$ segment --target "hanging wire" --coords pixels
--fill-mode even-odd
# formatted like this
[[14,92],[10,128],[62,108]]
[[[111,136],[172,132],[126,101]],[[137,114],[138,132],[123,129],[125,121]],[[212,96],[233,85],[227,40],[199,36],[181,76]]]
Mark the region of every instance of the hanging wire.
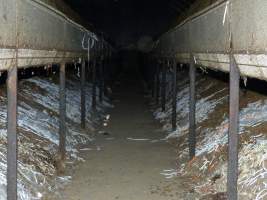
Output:
[[[90,34],[90,32],[86,32],[83,37],[82,42],[82,48],[85,50],[87,50],[88,63],[90,59],[90,49],[92,49],[94,47],[95,43],[95,41],[99,41],[98,40],[94,35]],[[88,36],[87,43],[87,48],[84,43],[85,43],[85,39],[86,35]]]

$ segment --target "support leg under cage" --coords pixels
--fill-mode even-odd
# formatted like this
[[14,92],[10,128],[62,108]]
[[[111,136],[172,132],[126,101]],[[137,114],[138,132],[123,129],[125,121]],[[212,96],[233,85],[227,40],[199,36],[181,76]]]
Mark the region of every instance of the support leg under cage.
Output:
[[92,64],[92,108],[94,112],[96,109],[96,65],[97,61],[95,59]]
[[86,119],[85,121],[86,117],[86,105],[85,88],[85,77],[86,73],[85,66],[85,60],[82,61],[81,72],[81,128],[85,129]]
[[[152,77],[151,90],[151,97],[152,99],[155,98],[155,68],[154,68],[152,73]],[[152,69],[152,68],[154,64],[153,60],[150,58],[149,59],[148,64],[151,69]]]
[[[157,87],[156,83],[157,79],[156,78],[157,74],[156,65],[155,68],[153,76],[153,80],[152,93],[152,99],[154,99],[155,101],[156,97],[156,87]],[[152,65],[154,64],[153,62]]]
[[65,89],[66,91],[65,84],[65,63],[61,63],[60,66],[60,117],[59,136],[59,155],[58,172],[61,173],[63,172],[64,168],[64,164],[66,153],[66,96]]
[[159,103],[160,87],[160,79],[159,75],[160,71],[160,63],[158,62],[156,62],[156,66],[155,81],[155,88],[156,86],[155,93],[155,100],[157,106]]
[[162,111],[164,112],[166,109],[166,85],[167,79],[166,81],[166,76],[167,68],[166,63],[165,61],[162,67],[162,75],[161,90],[161,103]]
[[109,62],[109,58],[108,53],[105,57],[103,68],[103,77],[104,75],[103,79],[104,77],[103,88],[104,88],[103,92],[104,96],[107,96],[107,89],[108,85],[107,84],[108,80],[107,77]]
[[104,65],[104,59],[102,59],[99,67],[99,102],[103,103],[101,102],[103,102],[104,86],[104,72],[103,74],[104,69],[103,71]]
[[152,99],[156,100],[157,86],[157,67],[156,62],[152,61],[151,60],[151,65],[155,65],[151,67],[155,67],[154,72],[153,70],[153,75],[152,90]]
[[238,198],[237,191],[238,169],[238,144],[239,122],[239,91],[240,73],[237,64],[233,55],[231,53],[230,58],[230,93],[229,116],[229,124],[228,147],[228,166],[227,187],[228,199],[235,200],[239,199]]
[[196,84],[196,72],[195,63],[192,53],[190,56],[190,67],[189,71],[190,81],[190,86],[189,91],[190,89],[189,111],[189,156],[191,160],[195,155],[196,139],[196,122],[195,118],[196,102],[196,94],[195,90]]
[[7,200],[16,200],[17,198],[17,156],[18,152],[17,141],[17,64],[13,66],[8,70],[7,89],[8,104],[7,109],[7,142],[8,146],[7,153]]
[[172,129],[174,132],[177,128],[176,122],[177,120],[177,112],[176,114],[177,106],[177,101],[176,103],[177,99],[177,64],[175,60],[173,62],[173,70],[172,87]]

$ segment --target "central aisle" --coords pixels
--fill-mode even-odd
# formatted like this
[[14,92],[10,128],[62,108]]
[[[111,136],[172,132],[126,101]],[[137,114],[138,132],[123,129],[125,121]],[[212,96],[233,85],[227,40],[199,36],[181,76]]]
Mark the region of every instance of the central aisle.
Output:
[[162,173],[166,170],[175,169],[175,153],[173,148],[164,139],[165,135],[160,130],[160,125],[154,121],[148,105],[146,105],[142,90],[142,86],[137,87],[134,82],[126,81],[120,86],[118,86],[113,97],[115,107],[110,111],[111,119],[108,126],[103,129],[109,134],[99,134],[96,138],[95,144],[98,150],[87,151],[82,155],[85,160],[85,162],[78,166],[73,175],[73,181],[64,191],[64,199],[69,200],[111,200],[115,199],[128,200],[177,200],[179,195],[179,191],[183,186],[177,183],[177,178],[167,179]]

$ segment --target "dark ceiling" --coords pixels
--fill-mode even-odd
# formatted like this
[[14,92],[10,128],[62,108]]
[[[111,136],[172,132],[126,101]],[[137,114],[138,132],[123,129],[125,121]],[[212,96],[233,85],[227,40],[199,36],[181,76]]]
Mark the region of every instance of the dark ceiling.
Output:
[[187,9],[194,0],[65,0],[70,6],[97,29],[102,31],[118,46],[123,46],[136,43],[139,39],[145,36],[156,37],[167,30],[176,18],[183,10]]

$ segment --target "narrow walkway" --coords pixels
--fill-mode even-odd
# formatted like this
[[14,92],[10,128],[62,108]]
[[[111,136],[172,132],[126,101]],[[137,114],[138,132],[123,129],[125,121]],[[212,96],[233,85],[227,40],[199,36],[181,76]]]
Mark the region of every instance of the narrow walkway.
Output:
[[[64,190],[65,200],[111,200],[115,199],[128,200],[177,200],[179,194],[178,189],[181,187],[176,184],[174,179],[167,179],[161,172],[175,168],[175,154],[170,144],[160,139],[164,138],[164,133],[160,132],[160,127],[158,123],[153,120],[152,114],[145,102],[142,91],[142,86],[138,88],[130,81],[117,88],[114,101],[115,107],[111,112],[111,119],[105,130],[109,135],[101,134],[97,136],[96,143],[102,150],[96,151],[88,151],[82,156],[86,161],[77,167],[73,175],[73,182]],[[131,139],[150,139],[148,140],[133,140]]]

